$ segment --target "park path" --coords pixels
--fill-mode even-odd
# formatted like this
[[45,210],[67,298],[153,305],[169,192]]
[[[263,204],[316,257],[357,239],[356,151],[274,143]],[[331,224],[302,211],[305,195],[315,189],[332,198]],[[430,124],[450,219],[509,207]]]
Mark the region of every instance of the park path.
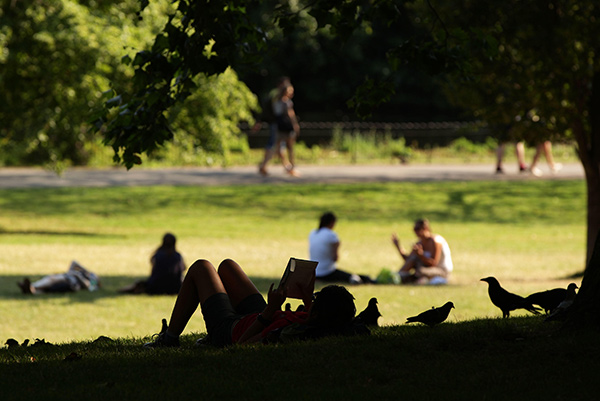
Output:
[[495,174],[493,165],[483,164],[443,165],[435,164],[403,165],[399,164],[326,166],[310,165],[300,167],[301,177],[292,177],[286,174],[280,166],[271,166],[269,176],[264,177],[258,174],[256,167],[200,168],[172,168],[152,169],[136,167],[128,171],[124,168],[95,169],[83,168],[68,169],[59,176],[53,172],[37,168],[0,168],[0,188],[38,188],[83,187],[138,186],[169,185],[180,186],[199,186],[298,183],[340,183],[450,181],[495,180],[583,179],[584,173],[580,163],[565,164],[563,169],[556,174],[552,174],[546,165],[540,167],[545,174],[539,178],[526,173],[519,173],[516,167],[505,166],[505,174]]

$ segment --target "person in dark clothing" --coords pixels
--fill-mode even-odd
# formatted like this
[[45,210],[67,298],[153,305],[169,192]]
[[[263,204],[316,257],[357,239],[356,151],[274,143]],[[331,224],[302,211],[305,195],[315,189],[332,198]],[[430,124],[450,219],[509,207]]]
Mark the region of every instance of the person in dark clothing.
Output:
[[185,266],[182,255],[176,251],[176,237],[170,233],[166,233],[163,237],[162,245],[154,252],[151,258],[151,262],[152,268],[150,277],[146,280],[142,280],[119,290],[122,293],[130,293],[137,294],[144,293],[156,295],[163,294],[171,295],[179,292],[183,278],[183,274],[185,270]]

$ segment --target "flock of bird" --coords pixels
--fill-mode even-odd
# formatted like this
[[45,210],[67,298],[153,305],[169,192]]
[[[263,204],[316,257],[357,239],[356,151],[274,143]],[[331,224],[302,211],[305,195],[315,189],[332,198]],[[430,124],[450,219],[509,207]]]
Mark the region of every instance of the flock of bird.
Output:
[[[480,280],[488,283],[488,292],[491,302],[502,311],[503,318],[508,318],[512,310],[523,309],[535,314],[540,314],[543,310],[547,316],[544,321],[563,320],[566,312],[575,299],[577,286],[575,283],[570,283],[567,288],[557,288],[535,293],[525,297],[510,292],[503,288],[495,277],[487,277]],[[454,307],[453,302],[447,302],[438,308],[434,307],[419,314],[407,318],[406,323],[422,323],[428,326],[433,327],[445,321]],[[378,308],[378,302],[376,298],[371,298],[366,308],[356,316],[355,321],[370,326],[378,326],[378,319],[382,316]]]

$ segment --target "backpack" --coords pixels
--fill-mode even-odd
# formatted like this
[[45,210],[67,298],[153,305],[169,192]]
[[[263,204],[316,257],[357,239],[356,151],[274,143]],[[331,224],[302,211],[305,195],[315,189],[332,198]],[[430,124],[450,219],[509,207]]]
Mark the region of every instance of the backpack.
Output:
[[275,116],[273,110],[273,100],[272,96],[269,94],[262,99],[261,104],[262,113],[261,114],[261,120],[268,123],[271,123],[275,121]]

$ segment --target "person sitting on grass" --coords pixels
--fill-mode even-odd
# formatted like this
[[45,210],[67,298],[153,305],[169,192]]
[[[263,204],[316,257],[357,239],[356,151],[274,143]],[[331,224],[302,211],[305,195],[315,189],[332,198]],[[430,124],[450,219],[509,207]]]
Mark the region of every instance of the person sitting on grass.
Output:
[[70,266],[67,272],[58,274],[48,275],[32,283],[29,278],[25,278],[22,282],[17,283],[23,294],[57,293],[74,292],[86,289],[90,291],[96,291],[101,285],[98,276],[94,273],[86,269],[76,261],[72,261]]
[[176,237],[170,233],[166,233],[163,237],[161,245],[156,250],[150,259],[152,267],[150,277],[145,280],[141,280],[118,290],[118,292],[123,293],[139,294],[144,293],[155,295],[174,295],[178,293],[180,289],[185,269],[185,264],[181,255],[176,249]]
[[446,240],[440,235],[436,235],[431,232],[429,221],[426,219],[418,219],[414,225],[414,231],[419,240],[413,247],[412,251],[408,253],[401,247],[400,242],[396,234],[392,234],[392,241],[401,256],[405,261],[399,272],[402,283],[423,284],[446,284],[453,267],[450,249]]
[[303,294],[304,311],[282,311],[281,307],[286,299],[286,291],[282,289],[274,289],[271,284],[266,302],[252,281],[235,261],[226,258],[219,266],[217,271],[208,260],[197,260],[188,270],[177,298],[168,325],[163,318],[163,328],[154,341],[144,344],[147,348],[179,346],[179,336],[200,304],[208,335],[196,344],[209,344],[221,347],[239,343],[263,342],[285,342],[297,339],[316,338],[328,335],[349,335],[369,332],[367,328],[353,323],[356,310],[353,296],[342,286],[327,286],[313,296],[314,279],[308,288],[301,289]]
[[311,260],[318,262],[316,270],[316,275],[317,279],[325,282],[343,282],[353,284],[364,284],[375,283],[375,281],[366,275],[360,275],[347,272],[338,268],[337,263],[339,256],[340,241],[338,236],[333,230],[336,224],[337,218],[333,212],[327,212],[321,215],[318,228],[311,231],[309,235],[309,256]]

